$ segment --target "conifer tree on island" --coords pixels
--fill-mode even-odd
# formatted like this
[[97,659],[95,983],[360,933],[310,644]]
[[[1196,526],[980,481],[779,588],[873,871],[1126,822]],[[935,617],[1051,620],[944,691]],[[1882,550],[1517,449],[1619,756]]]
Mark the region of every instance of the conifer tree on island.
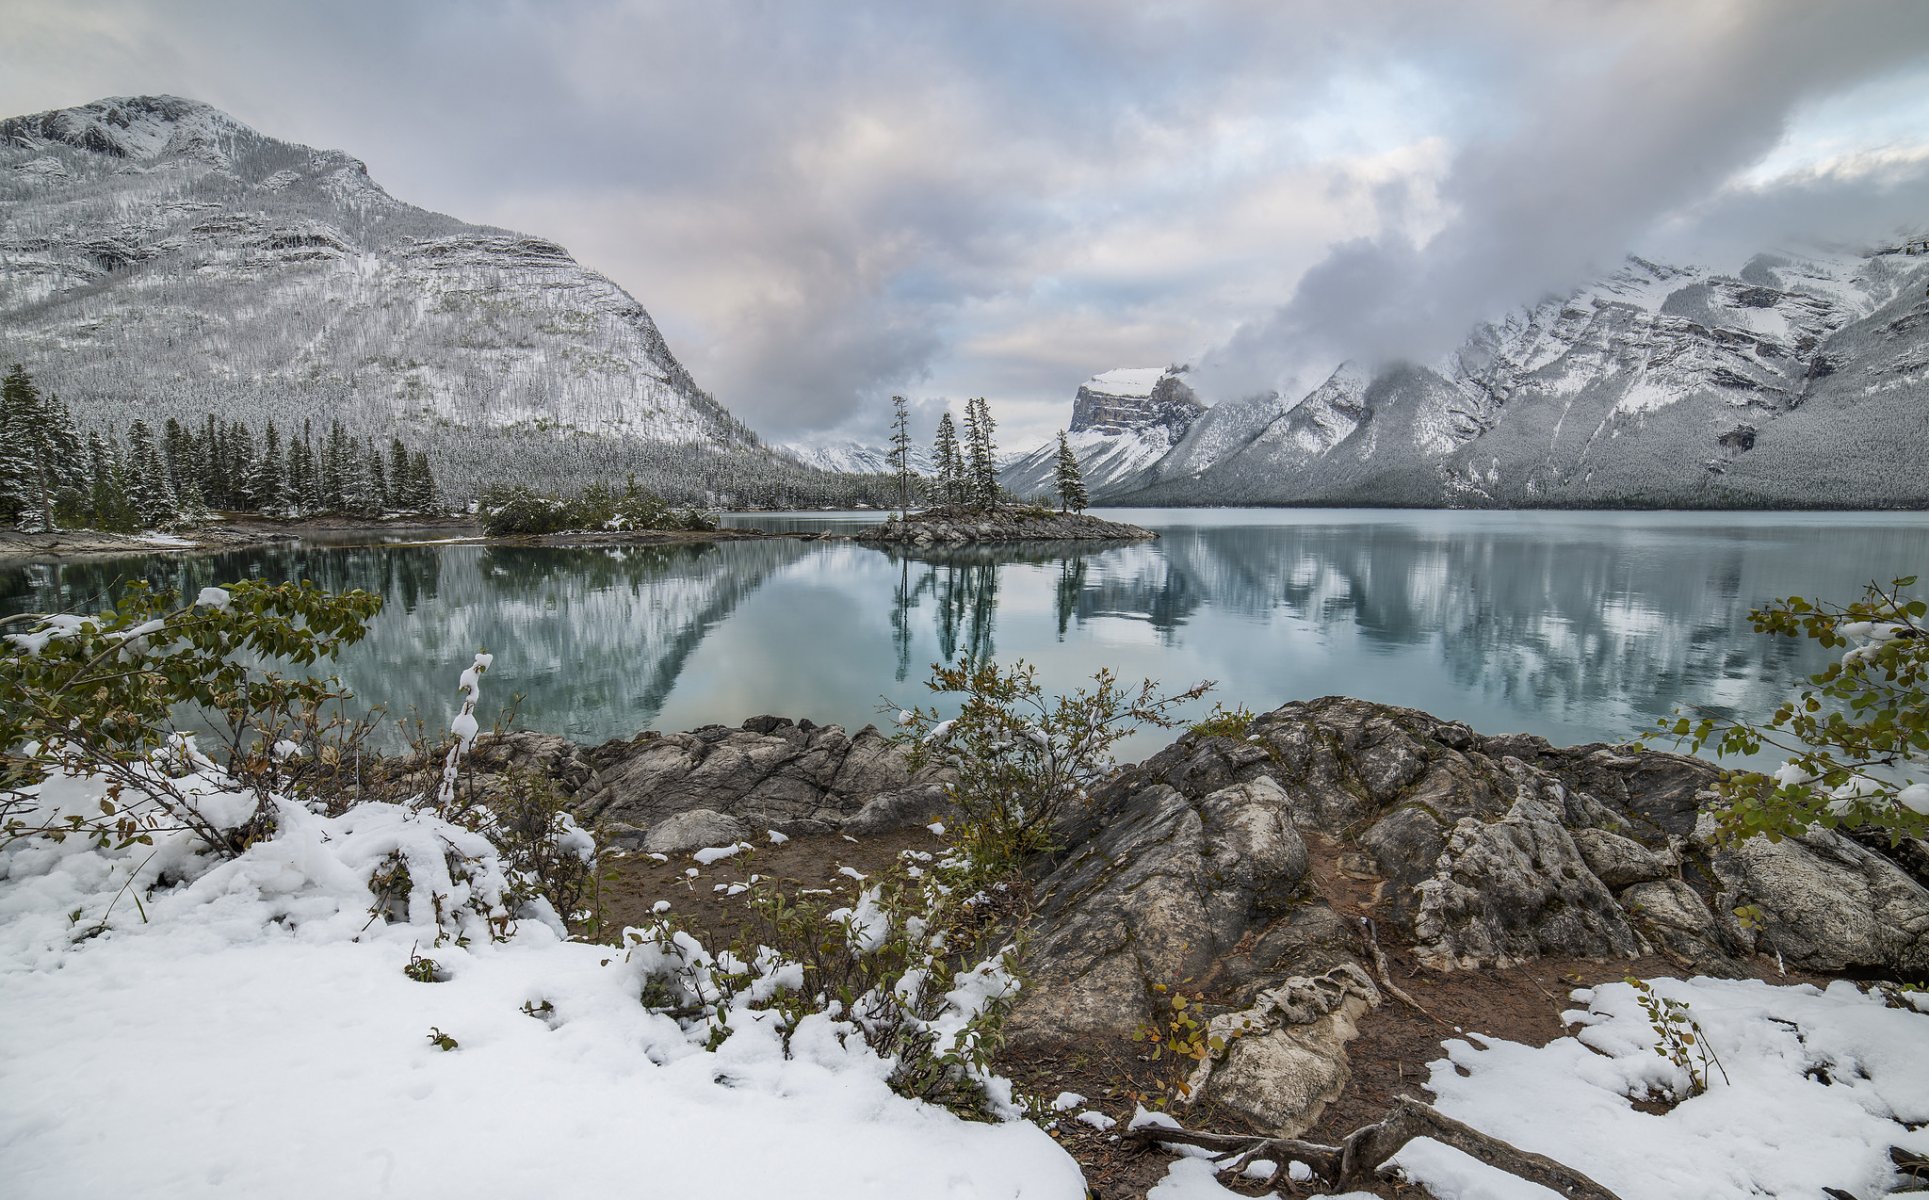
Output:
[[908,512],[911,486],[909,417],[906,398],[901,395],[893,395],[892,400],[894,411],[890,458],[898,487],[900,512]]
[[967,401],[965,421],[966,431],[965,439],[967,490],[967,502],[977,507],[988,509],[995,507],[999,498],[999,492],[993,435],[995,424],[989,413],[987,399],[978,397]]
[[948,410],[941,414],[937,427],[934,445],[934,457],[937,474],[937,485],[941,501],[948,505],[960,504],[966,500],[965,469],[954,422]]
[[1065,431],[1059,430],[1058,435],[1058,447],[1056,465],[1056,488],[1060,498],[1061,511],[1082,512],[1089,505],[1088,496],[1082,478],[1077,458],[1070,448]]

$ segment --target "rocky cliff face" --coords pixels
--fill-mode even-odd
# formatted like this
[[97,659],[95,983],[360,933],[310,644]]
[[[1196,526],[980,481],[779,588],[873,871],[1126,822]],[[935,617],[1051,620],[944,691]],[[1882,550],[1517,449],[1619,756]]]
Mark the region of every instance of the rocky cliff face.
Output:
[[218,414],[251,420],[341,417],[353,426],[381,432],[396,421],[443,429],[578,431],[656,442],[751,447],[757,439],[691,380],[642,304],[549,241],[430,213],[392,198],[348,155],[281,142],[195,101],[163,96],[120,98],[0,122],[0,359],[19,361],[86,418]]
[[1759,255],[1733,276],[1633,259],[1606,279],[1478,328],[1445,360],[1365,372],[1346,366],[1305,398],[1258,395],[1214,406],[1160,462],[1110,489],[1111,498],[1153,503],[1300,502],[1440,505],[1929,506],[1925,396],[1929,389],[1929,258],[1895,247],[1864,255]]
[[[1177,369],[1125,368],[1106,372],[1084,382],[1075,394],[1072,420],[1067,429],[1067,440],[1077,458],[1089,493],[1096,494],[1158,461],[1180,440],[1205,409]],[[1018,496],[1055,494],[1057,445],[1055,439],[1006,466],[1000,473],[1000,484]]]

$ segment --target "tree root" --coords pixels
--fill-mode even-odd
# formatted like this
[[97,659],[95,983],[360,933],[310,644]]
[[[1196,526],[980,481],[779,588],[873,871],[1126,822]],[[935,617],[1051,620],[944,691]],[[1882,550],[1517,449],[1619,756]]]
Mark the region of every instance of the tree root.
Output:
[[1359,922],[1364,941],[1373,958],[1378,978],[1382,988],[1412,1009],[1443,1027],[1447,1024],[1424,1007],[1407,992],[1392,981],[1388,959],[1377,940],[1375,924],[1371,917],[1361,916]]
[[1141,1144],[1182,1144],[1214,1150],[1213,1161],[1258,1157],[1277,1158],[1280,1164],[1265,1186],[1272,1187],[1284,1179],[1289,1159],[1303,1162],[1321,1179],[1341,1189],[1372,1185],[1379,1166],[1414,1138],[1429,1137],[1526,1181],[1544,1186],[1571,1200],[1621,1200],[1614,1193],[1576,1170],[1470,1127],[1417,1100],[1402,1097],[1381,1121],[1356,1130],[1336,1146],[1295,1139],[1223,1134],[1154,1127],[1135,1129],[1129,1136]]

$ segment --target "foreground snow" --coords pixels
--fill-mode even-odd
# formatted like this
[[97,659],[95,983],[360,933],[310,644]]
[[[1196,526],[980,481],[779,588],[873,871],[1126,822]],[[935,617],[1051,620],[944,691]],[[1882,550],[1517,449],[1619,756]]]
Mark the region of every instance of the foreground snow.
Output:
[[[1890,1145],[1929,1154],[1929,1131],[1904,1128],[1929,1120],[1929,1017],[1916,1010],[1891,1008],[1845,981],[1818,988],[1699,978],[1653,981],[1657,994],[1686,1001],[1729,1076],[1712,1070],[1708,1090],[1660,1115],[1638,1111],[1629,1099],[1682,1087],[1687,1081],[1655,1051],[1655,1033],[1632,988],[1618,983],[1574,994],[1587,1008],[1563,1014],[1581,1030],[1538,1049],[1507,1042],[1457,1038],[1445,1043],[1449,1058],[1432,1064],[1431,1086],[1446,1114],[1580,1170],[1628,1200],[1720,1200],[1769,1197],[1809,1200],[1830,1186],[1867,1198],[1893,1187]],[[1542,1200],[1554,1193],[1506,1177],[1434,1142],[1416,1142],[1397,1157],[1406,1171],[1446,1200]]]
[[[1627,1200],[1814,1200],[1829,1186],[1863,1198],[1884,1195],[1899,1184],[1888,1153],[1891,1146],[1929,1154],[1929,1129],[1907,1129],[1929,1119],[1929,1016],[1915,1008],[1897,1009],[1843,981],[1825,989],[1701,978],[1652,980],[1656,994],[1686,1002],[1728,1075],[1710,1068],[1709,1090],[1659,1113],[1637,1110],[1634,1099],[1678,1094],[1687,1087],[1686,1075],[1655,1052],[1656,1035],[1633,987],[1619,983],[1573,993],[1586,1007],[1563,1014],[1579,1031],[1540,1048],[1471,1036],[1446,1041],[1447,1058],[1432,1063],[1430,1086],[1440,1110],[1487,1133],[1575,1168]],[[1557,1194],[1503,1173],[1431,1139],[1418,1139],[1393,1159],[1409,1179],[1443,1200],[1544,1200]],[[1234,1196],[1196,1149],[1174,1163],[1148,1200],[1222,1200]],[[1929,998],[1917,993],[1909,999],[1929,1010]]]
[[[746,1020],[714,1054],[638,1001],[647,955],[564,941],[544,919],[523,919],[509,941],[436,945],[436,916],[420,902],[396,925],[370,918],[369,872],[400,851],[418,882],[435,872],[447,844],[474,846],[475,835],[394,805],[367,805],[334,819],[284,804],[280,832],[233,863],[213,864],[178,838],[113,854],[78,845],[15,844],[0,857],[0,1195],[47,1197],[547,1196],[569,1193],[717,1197],[1082,1197],[1077,1165],[1029,1123],[976,1124],[895,1096],[883,1083],[888,1066],[826,1020],[805,1023],[786,1059],[773,1033]],[[444,876],[438,885],[475,894],[481,922],[496,883],[484,861],[469,881]],[[424,984],[402,974],[413,952],[434,958],[448,979]],[[59,780],[49,800],[84,806],[89,788]],[[173,886],[132,903],[164,870]],[[111,909],[103,935],[72,943]],[[453,1051],[431,1044],[432,1030],[455,1039]],[[133,870],[138,886],[115,900]]]

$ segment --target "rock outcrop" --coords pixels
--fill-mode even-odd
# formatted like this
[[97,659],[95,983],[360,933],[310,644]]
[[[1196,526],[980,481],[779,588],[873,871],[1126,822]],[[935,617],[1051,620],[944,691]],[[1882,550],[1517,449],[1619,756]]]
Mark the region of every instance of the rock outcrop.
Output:
[[1700,973],[1737,973],[1743,956],[1770,951],[1793,967],[1919,978],[1929,969],[1929,890],[1889,857],[1826,831],[1774,845],[1716,846],[1711,821],[1694,815],[1716,768],[1686,756],[1595,745],[1559,749],[1531,736],[1488,737],[1419,712],[1338,697],[1287,705],[1253,719],[1242,738],[1189,735],[1098,788],[1092,806],[1059,829],[1063,851],[1037,882],[1038,907],[1028,981],[1009,1030],[1014,1045],[1037,1052],[1095,1039],[1127,1039],[1153,1020],[1160,990],[1181,987],[1206,994],[1215,1027],[1254,1029],[1195,1077],[1195,1092],[1281,1135],[1304,1130],[1345,1083],[1345,1045],[1359,1016],[1382,999],[1362,964],[1373,963],[1372,929],[1436,971],[1510,967],[1545,955],[1610,960],[1665,953]]
[[[1697,973],[1740,974],[1749,955],[1768,954],[1792,968],[1920,980],[1929,975],[1929,889],[1916,872],[1929,855],[1921,845],[1868,846],[1823,830],[1778,843],[1719,844],[1704,808],[1717,768],[1688,756],[1602,745],[1560,748],[1522,734],[1490,737],[1416,711],[1339,697],[1288,704],[1252,719],[1237,737],[1188,733],[1142,763],[1119,770],[1055,831],[1060,851],[1038,870],[1025,985],[1006,1032],[1013,1049],[1038,1056],[1114,1044],[1165,1018],[1173,994],[1204,997],[1199,1011],[1227,1049],[1198,1066],[1192,1094],[1286,1137],[1307,1129],[1349,1080],[1348,1045],[1366,1014],[1409,989],[1424,1001],[1429,973],[1501,969],[1547,957],[1620,961],[1660,954]],[[559,738],[515,733],[477,744],[477,786],[486,797],[520,777],[545,777],[610,844],[673,854],[762,832],[871,834],[949,818],[939,771],[911,774],[902,750],[878,732],[765,717],[678,734],[649,733],[586,751]],[[1396,982],[1379,967],[1382,942],[1422,973]]]
[[933,508],[890,520],[862,531],[854,539],[860,542],[925,546],[993,542],[1092,540],[1138,541],[1158,538],[1155,532],[1134,525],[1105,521],[1085,514],[1060,512],[1022,506],[1004,505],[989,510],[960,507]]

